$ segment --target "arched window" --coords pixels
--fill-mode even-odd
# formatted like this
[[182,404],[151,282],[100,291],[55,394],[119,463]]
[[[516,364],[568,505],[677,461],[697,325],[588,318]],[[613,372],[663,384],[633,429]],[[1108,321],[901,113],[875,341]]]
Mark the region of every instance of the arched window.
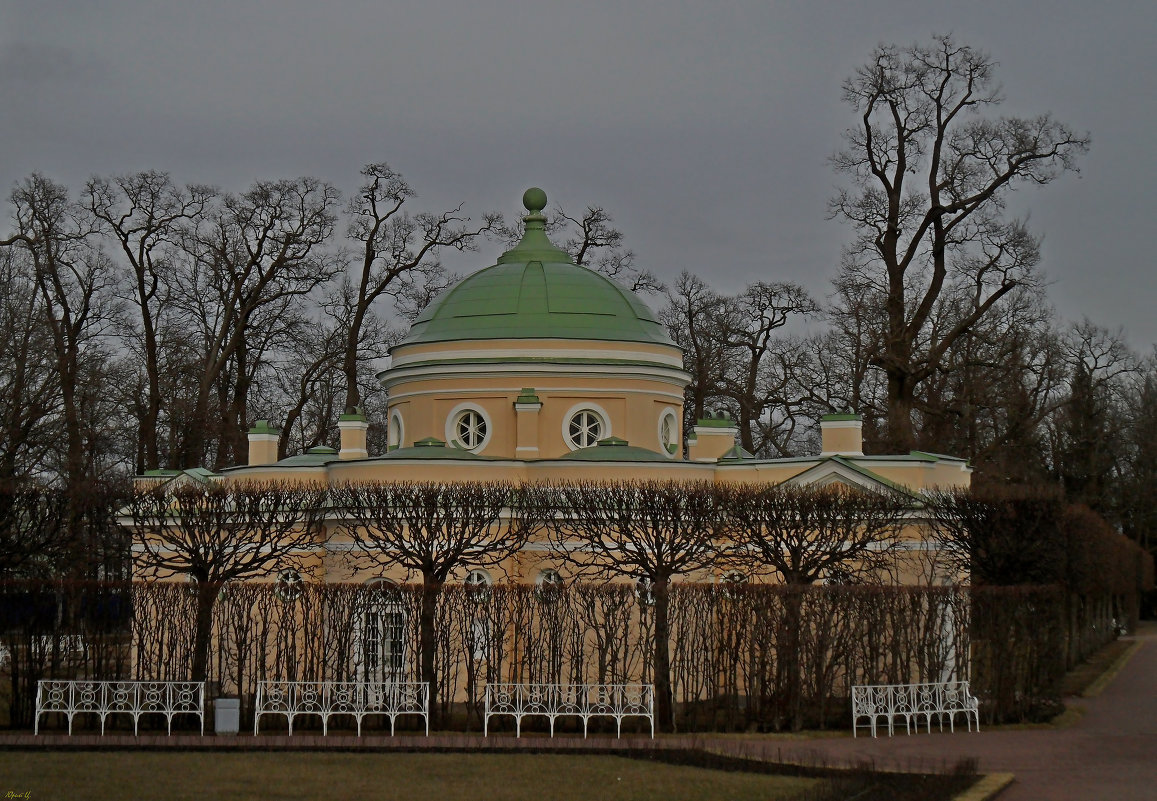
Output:
[[369,580],[361,599],[358,619],[355,668],[356,680],[365,682],[378,683],[402,680],[405,674],[406,638],[406,613],[396,585],[387,579],[379,578]]
[[393,450],[402,447],[404,442],[404,425],[401,412],[396,409],[391,412],[389,419],[388,436],[387,444],[389,449]]

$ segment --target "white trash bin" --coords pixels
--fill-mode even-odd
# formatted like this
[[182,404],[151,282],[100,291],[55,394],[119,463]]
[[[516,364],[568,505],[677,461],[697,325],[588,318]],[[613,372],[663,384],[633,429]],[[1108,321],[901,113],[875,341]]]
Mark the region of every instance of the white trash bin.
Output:
[[220,735],[235,735],[239,733],[240,711],[240,698],[216,698],[214,702],[214,712],[215,734]]

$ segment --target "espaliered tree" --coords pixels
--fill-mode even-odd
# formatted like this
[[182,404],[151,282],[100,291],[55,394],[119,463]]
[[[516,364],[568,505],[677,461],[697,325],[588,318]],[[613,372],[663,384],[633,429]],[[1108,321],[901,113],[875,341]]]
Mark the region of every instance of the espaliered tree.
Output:
[[169,491],[164,486],[134,493],[127,507],[130,519],[125,521],[135,540],[134,560],[140,573],[157,578],[185,575],[195,582],[196,602],[194,651],[190,679],[198,682],[207,678],[214,606],[224,583],[267,576],[281,569],[300,567],[303,558],[317,541],[326,507],[326,491],[321,485],[271,482],[185,485]]
[[533,519],[523,515],[525,489],[515,484],[499,482],[414,482],[382,483],[349,483],[332,489],[332,507],[340,521],[337,530],[345,533],[362,549],[361,558],[382,569],[397,567],[421,577],[422,585],[419,619],[421,680],[430,684],[430,710],[436,717],[437,683],[435,616],[440,589],[457,571],[497,566],[521,549],[535,529]]
[[[536,490],[535,516],[548,526],[554,552],[579,572],[614,580],[628,578],[647,582],[654,605],[654,678],[658,724],[662,730],[671,731],[674,723],[671,681],[669,591],[672,578],[717,566],[720,555],[721,492],[708,482],[631,481],[540,486]],[[646,600],[646,591],[640,593],[640,601]]]
[[890,566],[906,510],[910,505],[899,492],[882,494],[835,484],[819,487],[780,485],[735,485],[722,490],[727,511],[726,525],[734,559],[756,573],[770,571],[788,587],[778,644],[777,670],[782,673],[778,684],[786,690],[778,724],[789,724],[794,731],[802,727],[800,646],[803,588],[821,579],[841,582],[854,581],[877,575]]

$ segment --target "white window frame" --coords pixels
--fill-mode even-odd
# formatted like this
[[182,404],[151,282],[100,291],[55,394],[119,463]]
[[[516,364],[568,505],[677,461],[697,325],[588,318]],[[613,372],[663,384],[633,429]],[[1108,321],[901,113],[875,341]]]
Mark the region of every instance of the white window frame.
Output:
[[[393,408],[389,415],[389,419],[387,437],[387,446],[389,450],[401,448],[404,446],[405,438],[405,427],[403,417],[399,408]],[[395,441],[395,427],[397,436]]]
[[[445,441],[449,447],[461,447],[471,453],[482,453],[492,440],[494,431],[492,422],[490,417],[482,407],[474,403],[460,403],[452,409],[446,419],[445,432]],[[466,448],[464,443],[460,443],[457,436],[458,419],[467,412],[474,412],[480,416],[485,427],[485,433],[480,443],[475,448]]]
[[[663,409],[658,417],[657,435],[659,446],[659,452],[669,459],[674,459],[678,453],[680,444],[680,418],[674,407],[667,406]],[[666,420],[671,420],[671,432],[672,438],[670,443],[664,443],[663,427]],[[675,446],[674,451],[668,450],[667,444]]]
[[[384,683],[404,680],[407,670],[407,612],[403,605],[387,597],[381,590],[397,587],[396,583],[385,578],[373,578],[366,582],[367,592],[364,596],[365,603],[359,608],[357,614],[355,650],[355,680],[374,683]],[[368,642],[375,629],[377,633],[373,645]],[[375,597],[375,593],[382,593],[381,597]],[[388,639],[389,647],[385,647]]]
[[[592,445],[596,445],[597,441],[613,436],[611,418],[604,408],[597,404],[589,402],[582,402],[571,407],[563,417],[561,430],[563,441],[568,449],[573,452]],[[570,425],[573,418],[580,412],[590,412],[600,419],[602,429],[600,436],[596,438],[596,442],[586,446],[580,446],[571,439],[570,432]]]

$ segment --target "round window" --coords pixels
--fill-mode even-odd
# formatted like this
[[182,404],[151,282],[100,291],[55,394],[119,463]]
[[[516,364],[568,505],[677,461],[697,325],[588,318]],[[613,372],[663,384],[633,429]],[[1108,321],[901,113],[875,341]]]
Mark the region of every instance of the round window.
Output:
[[467,596],[471,601],[482,602],[489,598],[492,581],[490,574],[485,569],[472,569],[468,573],[464,581]]
[[576,449],[591,447],[597,444],[599,440],[604,438],[604,424],[601,416],[595,411],[588,409],[582,409],[571,416],[567,428],[569,444]]
[[547,601],[553,601],[560,595],[564,587],[564,581],[558,570],[549,568],[540,571],[536,578],[536,594],[540,600]]
[[299,570],[288,568],[280,571],[277,576],[276,583],[276,594],[282,601],[289,602],[297,600],[302,594],[304,590],[304,580]]
[[486,442],[488,431],[487,421],[479,411],[472,409],[467,409],[458,413],[453,422],[453,444],[469,451],[479,450]]

